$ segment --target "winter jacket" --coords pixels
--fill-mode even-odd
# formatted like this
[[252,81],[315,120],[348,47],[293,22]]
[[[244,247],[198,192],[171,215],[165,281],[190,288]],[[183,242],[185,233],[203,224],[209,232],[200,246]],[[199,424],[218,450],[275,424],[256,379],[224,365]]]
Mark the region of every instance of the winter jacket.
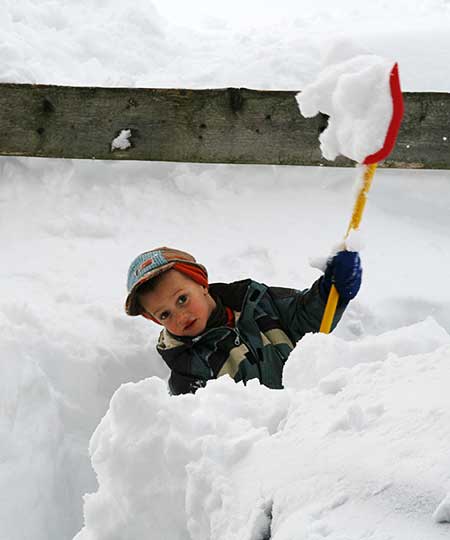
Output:
[[[245,385],[248,380],[256,378],[269,388],[278,389],[282,388],[282,373],[284,364],[295,345],[306,333],[319,331],[325,303],[319,292],[320,277],[309,289],[302,291],[286,288],[270,287],[249,279],[228,284],[220,283],[210,284],[209,291],[217,305],[204,332],[196,337],[178,337],[163,329],[156,348],[171,370],[169,384],[170,394],[194,393],[197,389],[206,385],[207,381],[228,374],[237,382],[242,381]],[[227,326],[225,311],[226,305],[233,310],[235,322],[234,327]],[[339,305],[333,323],[333,329],[344,312],[345,306]],[[211,318],[216,321],[210,328]]]

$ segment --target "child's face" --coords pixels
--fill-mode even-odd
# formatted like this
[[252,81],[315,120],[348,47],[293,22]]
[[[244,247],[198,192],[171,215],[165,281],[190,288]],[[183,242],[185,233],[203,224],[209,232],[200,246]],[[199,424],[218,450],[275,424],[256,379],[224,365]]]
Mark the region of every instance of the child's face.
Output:
[[207,289],[176,270],[172,269],[165,272],[158,282],[154,290],[149,291],[140,296],[140,302],[143,308],[162,324],[168,330],[174,335],[194,337],[200,334],[204,331],[209,317],[215,306],[215,302],[209,295]]

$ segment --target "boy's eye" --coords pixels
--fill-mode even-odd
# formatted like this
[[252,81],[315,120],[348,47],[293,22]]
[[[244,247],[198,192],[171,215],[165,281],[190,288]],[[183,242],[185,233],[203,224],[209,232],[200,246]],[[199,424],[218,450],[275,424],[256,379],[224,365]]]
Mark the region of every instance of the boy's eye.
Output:
[[183,305],[187,300],[187,295],[184,294],[179,296],[177,302],[179,305]]
[[160,314],[159,318],[162,322],[162,320],[166,320],[169,317],[170,313],[171,312],[165,311]]

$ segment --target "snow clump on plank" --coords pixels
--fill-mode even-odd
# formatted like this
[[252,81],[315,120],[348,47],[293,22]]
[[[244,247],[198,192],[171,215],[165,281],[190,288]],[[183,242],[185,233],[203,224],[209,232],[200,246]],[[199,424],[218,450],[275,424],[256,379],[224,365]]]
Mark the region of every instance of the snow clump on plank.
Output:
[[329,116],[328,126],[319,137],[323,158],[332,161],[340,154],[362,164],[366,157],[378,151],[383,146],[393,110],[390,88],[390,74],[395,62],[370,54],[361,54],[351,45],[345,42],[335,47],[329,54],[317,79],[296,96],[301,114],[305,117],[314,117],[320,112]]
[[130,143],[129,139],[131,136],[131,130],[129,129],[127,130],[122,130],[118,136],[112,141],[111,146],[111,151],[118,150],[125,150],[131,147],[131,141]]

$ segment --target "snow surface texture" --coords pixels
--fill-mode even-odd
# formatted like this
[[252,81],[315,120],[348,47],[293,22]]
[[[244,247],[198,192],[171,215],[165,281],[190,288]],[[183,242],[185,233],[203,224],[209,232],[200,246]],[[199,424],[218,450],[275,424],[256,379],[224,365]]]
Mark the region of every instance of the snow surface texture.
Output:
[[[164,243],[191,251],[207,266],[213,281],[231,281],[249,276],[272,285],[306,287],[321,274],[307,264],[310,256],[326,256],[335,237],[345,230],[353,202],[353,175],[344,169],[253,167],[0,158],[0,241],[2,249],[0,312],[0,490],[4,494],[0,508],[0,540],[70,540],[83,526],[82,495],[99,489],[88,456],[89,439],[102,418],[107,414],[92,443],[92,450],[104,447],[104,460],[94,451],[101,475],[122,489],[131,478],[111,472],[115,463],[102,434],[116,413],[132,441],[141,422],[139,415],[130,421],[130,412],[139,401],[147,418],[155,413],[153,406],[163,404],[161,415],[176,420],[181,407],[163,397],[164,383],[154,378],[123,387],[112,401],[124,406],[107,413],[110,399],[121,384],[168,375],[154,349],[158,328],[147,321],[125,317],[123,310],[127,265],[137,253]],[[302,371],[286,366],[287,391],[276,394],[258,386],[245,389],[222,380],[204,391],[204,399],[180,398],[194,418],[172,426],[167,445],[177,453],[173,437],[184,433],[190,448],[189,484],[173,487],[179,498],[185,489],[189,503],[181,516],[174,516],[174,536],[184,515],[187,530],[197,535],[220,522],[261,540],[271,527],[282,540],[300,529],[309,540],[339,534],[334,522],[348,513],[342,538],[360,540],[362,527],[372,526],[371,540],[410,540],[412,522],[427,540],[449,536],[448,517],[448,435],[439,416],[450,381],[443,362],[450,330],[449,252],[450,178],[448,171],[378,171],[364,218],[363,287],[336,331],[325,344],[318,335],[302,341]],[[320,53],[337,28],[375,54],[399,60],[404,90],[450,91],[447,63],[450,47],[448,2],[427,0],[414,7],[409,0],[365,5],[354,0],[276,3],[283,19],[266,20],[266,30],[253,18],[251,31],[235,30],[236,11],[221,3],[225,11],[196,30],[180,27],[187,4],[170,15],[167,2],[159,4],[139,0],[130,7],[119,0],[91,2],[5,0],[0,21],[2,35],[0,81],[110,86],[215,87],[238,86],[301,90],[319,69]],[[383,453],[385,433],[394,461],[401,454],[391,487],[374,496],[363,490],[374,477],[369,462],[384,480],[394,468]],[[95,498],[101,506],[112,491],[102,482],[98,494],[89,497],[89,530],[98,527]],[[146,455],[136,485],[143,490],[142,475],[161,455]],[[235,503],[227,500],[222,515],[214,496],[222,497],[231,484]],[[195,432],[204,445],[207,434],[218,456],[200,451]],[[176,476],[185,458],[168,455]],[[424,365],[424,386],[418,387],[420,357]],[[249,429],[229,425],[234,413]],[[139,397],[146,387],[157,393],[155,399]],[[372,368],[379,374],[366,381],[361,373]],[[254,483],[268,466],[259,494]],[[389,534],[382,528],[384,518],[394,520]],[[195,3],[189,3],[189,19],[197,17]],[[300,475],[308,488],[296,495]],[[404,384],[411,379],[415,403]],[[335,482],[324,483],[323,466]],[[392,375],[383,380],[381,374],[393,364]],[[213,426],[221,421],[227,440]],[[361,383],[361,398],[349,398]],[[206,499],[212,515],[199,510]],[[215,485],[208,472],[222,474]],[[353,461],[344,454],[356,445]],[[142,431],[143,443],[149,443],[149,431]],[[130,511],[138,512],[134,499],[130,499]],[[208,463],[201,471],[194,468],[203,460]],[[228,402],[218,411],[220,395]],[[449,426],[447,403],[442,414]],[[422,416],[433,409],[427,425]],[[132,449],[121,449],[124,460]],[[267,8],[258,2],[258,15]],[[242,433],[242,446],[233,448]]]
[[[169,397],[164,383],[158,377],[122,386],[112,399],[110,408],[91,440],[91,455],[100,485],[98,492],[85,498],[86,527],[75,540],[131,540],[135,538],[250,540],[269,537],[278,540],[300,538],[357,539],[398,537],[398,531],[411,540],[427,538],[448,538],[449,528],[436,526],[431,516],[450,487],[449,422],[450,395],[447,391],[450,353],[450,336],[432,320],[395,331],[395,336],[366,337],[356,344],[332,336],[308,335],[306,347],[298,347],[288,361],[284,381],[288,391],[270,391],[255,381],[245,387],[225,377],[213,382],[193,396]],[[448,516],[448,500],[435,512],[438,521]],[[323,378],[306,390],[304,380],[311,381],[311,371]]]
[[313,117],[321,112],[329,116],[327,128],[319,136],[321,152],[324,158],[333,161],[337,156],[342,155],[360,163],[368,156],[378,151],[383,147],[393,110],[390,88],[390,74],[394,64],[390,61],[374,55],[362,54],[355,55],[354,47],[341,42],[331,50],[321,71],[314,82],[306,86],[296,97],[302,116]]
[[450,52],[449,36],[450,6],[447,0],[406,0],[362,2],[355,0],[323,0],[319,3],[305,0],[280,0],[272,2],[229,0],[225,3],[196,0],[186,3],[176,0],[135,0],[132,10],[123,0],[97,0],[94,7],[91,0],[39,0],[3,0],[0,27],[2,37],[0,75],[0,81],[99,86],[164,87],[168,88],[243,87],[270,89],[302,90],[317,71],[324,48],[339,35],[354,38],[366,49],[379,56],[396,59],[401,67],[402,88],[406,91],[449,91],[448,74],[446,68]]

